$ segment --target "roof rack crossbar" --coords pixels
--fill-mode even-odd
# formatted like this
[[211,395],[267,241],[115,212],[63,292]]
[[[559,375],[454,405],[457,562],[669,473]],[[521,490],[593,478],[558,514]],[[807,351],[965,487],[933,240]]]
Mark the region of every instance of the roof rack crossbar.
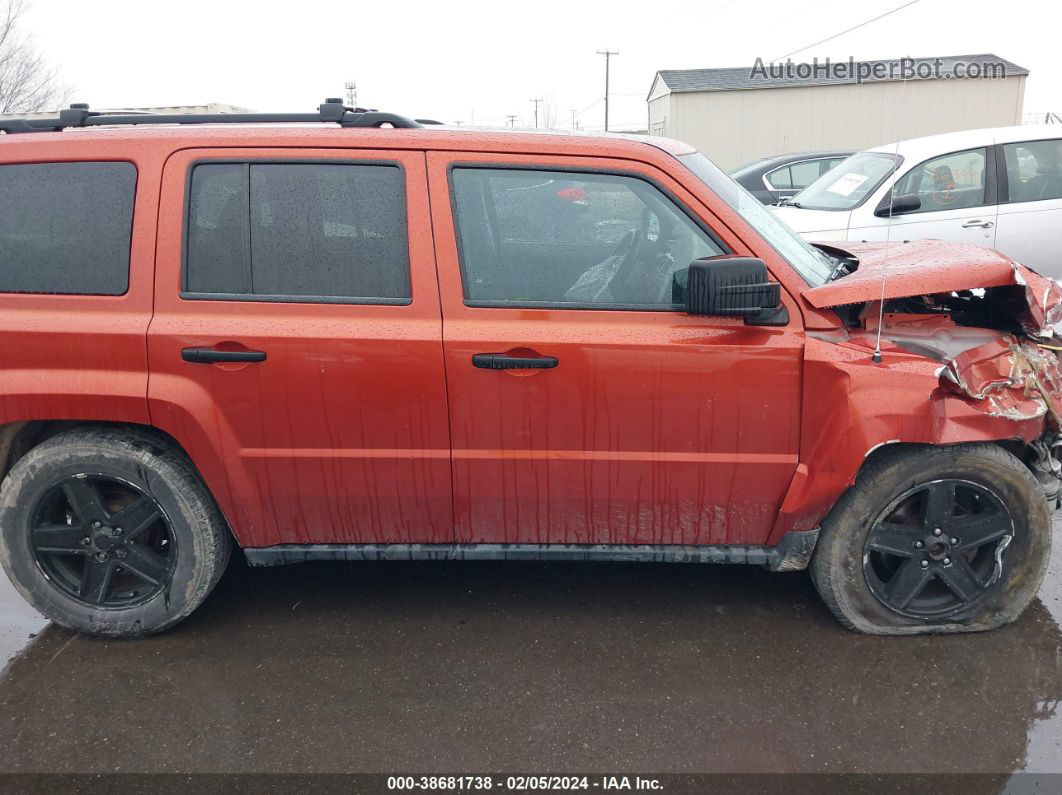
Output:
[[382,127],[386,125],[397,128],[420,128],[422,124],[404,116],[370,109],[347,107],[338,99],[330,98],[320,105],[316,113],[217,113],[195,114],[165,114],[126,112],[115,113],[90,111],[87,104],[76,104],[60,111],[56,118],[0,120],[0,132],[9,134],[18,133],[60,131],[65,129],[98,126],[162,124],[210,124],[335,123],[342,127]]

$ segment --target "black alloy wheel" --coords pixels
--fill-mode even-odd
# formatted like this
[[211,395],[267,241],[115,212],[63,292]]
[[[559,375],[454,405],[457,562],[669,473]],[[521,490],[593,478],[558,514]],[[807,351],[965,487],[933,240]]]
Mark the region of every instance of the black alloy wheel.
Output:
[[904,616],[919,619],[943,619],[963,613],[974,607],[1001,576],[1004,553],[1014,537],[1014,521],[1003,501],[989,488],[966,480],[944,479],[924,483],[903,493],[875,518],[866,537],[863,552],[863,571],[870,590],[884,606]]
[[128,481],[107,475],[81,473],[64,479],[45,492],[33,510],[30,535],[32,553],[37,566],[58,589],[82,604],[96,608],[126,608],[148,601],[170,586],[177,557],[175,536],[170,522],[156,499]]

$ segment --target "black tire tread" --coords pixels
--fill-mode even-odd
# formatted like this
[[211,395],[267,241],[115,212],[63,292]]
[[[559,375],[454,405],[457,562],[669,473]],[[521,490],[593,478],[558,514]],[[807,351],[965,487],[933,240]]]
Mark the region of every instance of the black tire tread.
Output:
[[[162,434],[152,433],[150,429],[103,427],[78,427],[57,434],[28,451],[10,470],[0,486],[0,500],[8,500],[17,491],[21,474],[27,467],[57,453],[97,453],[102,451],[127,456],[153,468],[164,477],[180,485],[180,489],[192,505],[192,514],[187,518],[204,540],[205,553],[195,574],[191,597],[164,622],[147,628],[134,621],[116,621],[110,624],[97,623],[90,629],[73,623],[51,610],[47,615],[52,621],[71,630],[108,637],[130,637],[154,634],[166,630],[183,620],[197,608],[219,581],[228,563],[233,547],[232,535],[217,505],[192,463],[182,451]],[[32,593],[12,577],[13,584],[26,600],[40,608]],[[3,564],[8,568],[6,557]]]
[[[990,630],[1010,623],[1018,618],[1035,595],[1036,587],[1024,603],[1011,605],[1004,614],[993,620],[977,624],[961,623],[945,623],[918,625],[869,625],[857,623],[848,609],[831,561],[844,529],[842,525],[859,515],[869,492],[882,485],[883,480],[900,468],[912,466],[921,468],[934,459],[950,458],[957,454],[969,454],[992,459],[1026,481],[1029,489],[1037,495],[1042,493],[1040,485],[1024,463],[1002,447],[991,443],[963,443],[949,446],[918,445],[901,447],[894,452],[887,452],[865,465],[858,475],[855,484],[842,495],[822,523],[820,534],[809,569],[812,580],[824,603],[842,625],[852,631],[884,635],[941,634]],[[1037,588],[1047,572],[1050,554],[1043,556],[1033,577]],[[1050,512],[1044,499],[1042,520],[1050,533]]]

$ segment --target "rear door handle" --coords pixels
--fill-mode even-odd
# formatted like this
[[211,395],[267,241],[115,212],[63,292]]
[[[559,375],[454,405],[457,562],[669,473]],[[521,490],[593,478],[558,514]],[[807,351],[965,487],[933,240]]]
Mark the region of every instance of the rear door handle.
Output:
[[481,353],[472,355],[472,365],[478,368],[497,370],[520,369],[549,369],[557,367],[559,360],[555,357],[530,357],[512,356],[501,353]]
[[264,361],[267,357],[264,351],[245,350],[234,351],[209,348],[186,348],[181,350],[181,357],[185,362],[208,364],[230,362],[237,362],[244,363]]
[[994,226],[994,222],[990,221],[970,220],[963,224],[961,228],[983,228],[987,229]]

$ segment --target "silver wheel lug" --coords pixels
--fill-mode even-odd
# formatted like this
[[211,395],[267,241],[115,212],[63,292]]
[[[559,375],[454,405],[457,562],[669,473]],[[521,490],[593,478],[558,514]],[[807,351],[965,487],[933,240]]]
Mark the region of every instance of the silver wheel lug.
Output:
[[936,528],[932,531],[935,536],[939,536],[942,534],[942,530],[940,528]]
[[108,558],[108,554],[104,552],[100,552],[95,555],[96,560],[99,562],[106,562]]
[[83,537],[82,537],[80,541],[81,545],[86,545],[90,544],[91,539],[87,536]]
[[959,539],[955,537],[951,537],[950,542],[951,544],[955,545],[959,543]]
[[921,567],[924,568],[928,568],[929,564],[929,560],[922,560],[921,563]]
[[99,529],[102,525],[100,521],[93,521],[90,526],[94,529]]
[[116,528],[112,528],[111,534],[116,537],[122,535],[123,531],[121,527],[114,527]]
[[921,541],[916,541],[915,543],[915,547],[919,549],[923,548],[925,544]]
[[946,566],[951,564],[951,560],[949,557],[945,557],[942,562]]

